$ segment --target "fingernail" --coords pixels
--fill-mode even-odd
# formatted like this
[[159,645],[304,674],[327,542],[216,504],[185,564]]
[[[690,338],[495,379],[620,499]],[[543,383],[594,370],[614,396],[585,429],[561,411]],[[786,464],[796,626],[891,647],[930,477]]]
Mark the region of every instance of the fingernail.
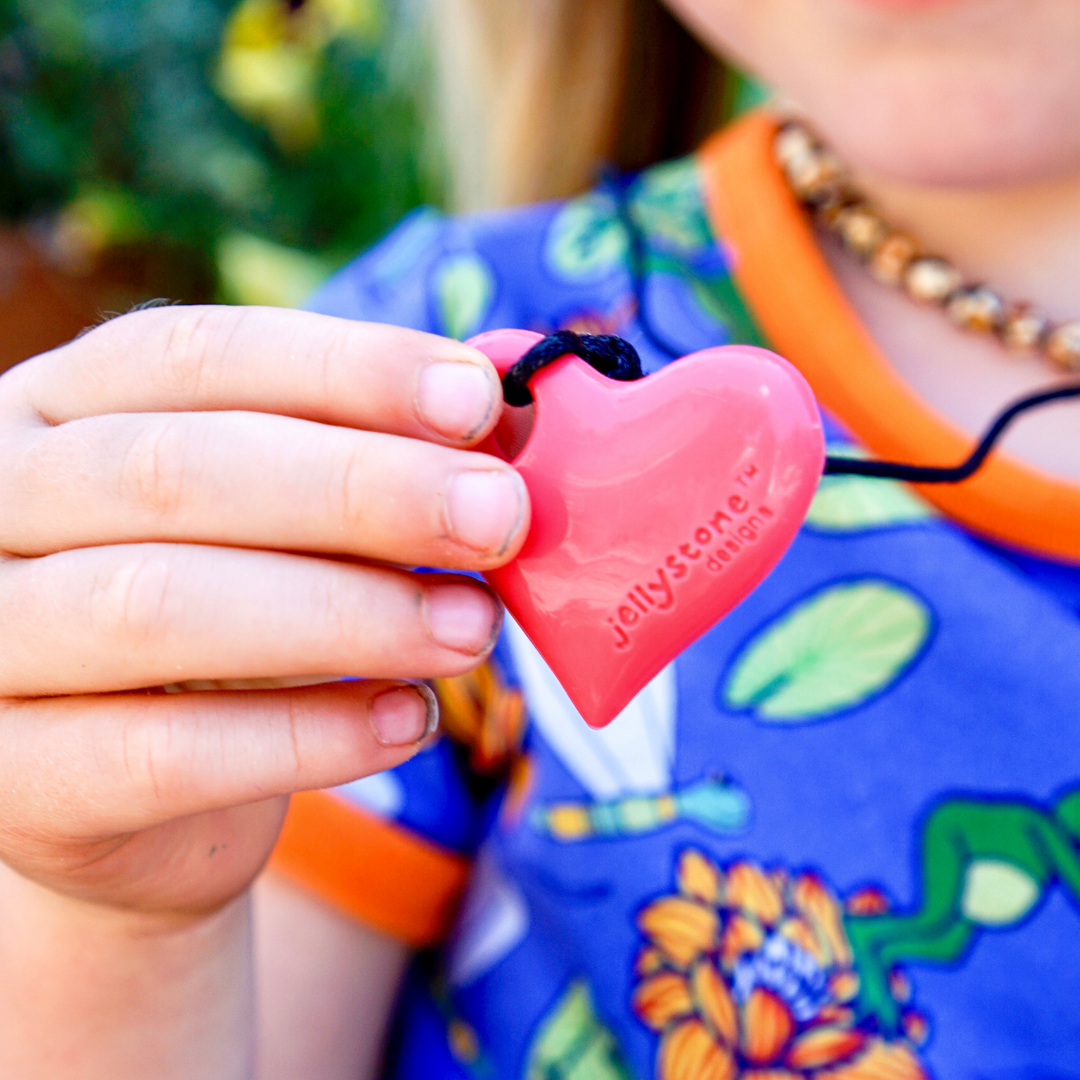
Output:
[[425,422],[442,436],[456,440],[467,440],[473,437],[483,428],[490,418],[496,402],[496,383],[490,372],[477,364],[462,362],[435,362],[424,368],[419,377],[417,396],[418,411]]
[[437,729],[439,717],[437,701],[433,692],[424,684],[412,684],[383,691],[372,700],[370,711],[371,720],[376,739],[381,744],[388,747],[413,745],[421,741]]
[[478,470],[459,473],[451,482],[446,499],[451,533],[459,542],[478,551],[500,554],[507,548],[522,524],[525,506],[523,485],[517,476],[511,471]]
[[429,586],[425,594],[425,607],[428,626],[432,639],[443,647],[475,655],[485,651],[493,642],[501,625],[501,608],[490,594],[479,587],[459,583]]

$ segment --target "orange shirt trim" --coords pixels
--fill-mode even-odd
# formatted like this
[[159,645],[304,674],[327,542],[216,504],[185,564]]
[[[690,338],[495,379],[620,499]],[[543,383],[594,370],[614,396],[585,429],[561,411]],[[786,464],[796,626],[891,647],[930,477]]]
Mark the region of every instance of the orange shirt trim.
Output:
[[414,947],[431,946],[446,935],[469,876],[470,862],[325,791],[294,794],[279,841],[268,866],[345,914]]
[[[894,371],[871,338],[836,281],[818,246],[808,217],[789,190],[771,152],[778,121],[766,112],[753,113],[713,137],[700,152],[708,209],[715,234],[732,246],[735,256],[733,275],[745,300],[774,347],[801,370],[823,406],[840,419],[875,455],[918,465],[952,465],[967,457],[974,440],[933,411]],[[1080,563],[1080,486],[1036,470],[1002,454],[994,454],[976,476],[958,485],[916,485],[921,495],[948,515],[979,534],[1048,557]]]

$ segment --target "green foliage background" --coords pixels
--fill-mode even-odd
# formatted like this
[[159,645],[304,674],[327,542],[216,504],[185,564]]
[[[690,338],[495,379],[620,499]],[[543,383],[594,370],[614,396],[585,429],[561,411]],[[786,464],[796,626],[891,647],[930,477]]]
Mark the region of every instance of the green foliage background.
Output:
[[[308,277],[358,252],[420,201],[438,201],[438,189],[420,166],[422,62],[396,5],[387,0],[377,3],[375,32],[338,37],[320,45],[312,100],[318,136],[291,144],[258,116],[245,118],[217,91],[220,56],[237,0],[0,0],[0,217],[11,221],[48,220],[74,207],[100,225],[104,243],[162,245],[220,269],[222,242],[241,234],[319,256],[307,266]],[[280,0],[285,20],[294,19],[302,4]]]

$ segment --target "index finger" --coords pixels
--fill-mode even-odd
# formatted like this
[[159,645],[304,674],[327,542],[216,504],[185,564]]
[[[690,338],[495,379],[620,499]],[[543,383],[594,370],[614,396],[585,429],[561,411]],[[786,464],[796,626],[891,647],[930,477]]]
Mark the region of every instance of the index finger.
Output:
[[454,340],[396,327],[275,308],[207,306],[162,308],[132,313],[104,324],[67,345],[14,370],[0,388],[14,390],[39,417],[52,424],[110,413],[194,411],[247,411],[276,414],[459,445],[472,445],[486,436],[497,422],[502,400],[499,378],[492,364],[481,352]]

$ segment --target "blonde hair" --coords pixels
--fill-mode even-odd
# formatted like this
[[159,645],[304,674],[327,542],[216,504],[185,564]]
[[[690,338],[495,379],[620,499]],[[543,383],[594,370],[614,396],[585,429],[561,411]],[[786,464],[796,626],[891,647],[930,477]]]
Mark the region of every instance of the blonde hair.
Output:
[[602,161],[627,171],[688,152],[721,121],[728,82],[724,66],[681,26],[659,0],[429,0],[436,47],[436,105],[442,119],[443,153],[449,166],[450,200],[456,209],[502,206],[572,195],[593,185]]

